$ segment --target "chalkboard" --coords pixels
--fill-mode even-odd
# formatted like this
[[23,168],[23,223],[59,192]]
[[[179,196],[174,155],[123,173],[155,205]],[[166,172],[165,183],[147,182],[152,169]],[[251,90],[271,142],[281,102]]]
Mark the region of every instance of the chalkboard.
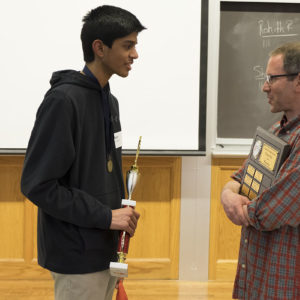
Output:
[[270,110],[266,95],[262,90],[262,86],[264,83],[265,69],[269,58],[269,53],[274,49],[285,42],[299,40],[300,30],[300,4],[276,3],[256,3],[234,2],[221,2],[220,34],[219,71],[218,102],[218,117],[217,134],[219,138],[252,138],[257,125],[267,129],[276,121],[282,117],[282,113],[272,114]]

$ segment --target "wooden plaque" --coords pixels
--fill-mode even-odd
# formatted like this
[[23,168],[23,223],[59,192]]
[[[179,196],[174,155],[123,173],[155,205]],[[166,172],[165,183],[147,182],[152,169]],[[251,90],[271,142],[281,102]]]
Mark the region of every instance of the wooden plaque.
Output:
[[246,166],[240,189],[240,194],[246,196],[251,200],[255,198],[265,190],[271,186],[281,166],[289,154],[291,146],[286,142],[273,134],[260,127],[257,127]]

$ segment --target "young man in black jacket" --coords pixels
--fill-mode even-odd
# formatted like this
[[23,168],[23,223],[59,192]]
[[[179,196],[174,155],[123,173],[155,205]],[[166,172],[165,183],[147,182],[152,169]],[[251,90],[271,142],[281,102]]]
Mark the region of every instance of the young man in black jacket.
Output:
[[121,200],[124,196],[121,155],[122,141],[117,99],[111,94],[108,81],[114,73],[125,78],[131,69],[131,65],[138,56],[136,49],[138,33],[145,29],[136,17],[129,12],[120,8],[106,5],[92,10],[84,17],[81,35],[85,64],[83,71],[66,70],[53,73],[51,80],[51,86],[37,112],[36,119],[27,150],[21,182],[21,189],[25,196],[38,206],[38,263],[50,271],[55,281],[55,296],[57,300],[111,299],[116,281],[109,273],[109,263],[117,260],[118,230],[126,230],[132,237],[136,229],[139,213],[131,208],[121,208]]

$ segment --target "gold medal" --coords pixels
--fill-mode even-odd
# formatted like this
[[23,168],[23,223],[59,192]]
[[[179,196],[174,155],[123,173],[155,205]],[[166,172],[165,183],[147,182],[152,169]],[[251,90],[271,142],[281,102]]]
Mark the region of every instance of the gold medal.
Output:
[[111,159],[110,158],[107,162],[107,166],[108,172],[110,172],[111,173],[113,169],[113,163]]

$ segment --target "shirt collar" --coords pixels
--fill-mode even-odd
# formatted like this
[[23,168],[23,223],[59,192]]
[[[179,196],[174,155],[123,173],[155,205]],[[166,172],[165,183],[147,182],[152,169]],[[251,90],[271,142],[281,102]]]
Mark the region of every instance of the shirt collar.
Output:
[[287,115],[283,115],[282,120],[281,118],[280,125],[281,129],[283,129],[287,130],[292,127],[294,127],[298,122],[300,125],[300,117],[299,115],[295,117],[289,121],[286,116]]
[[85,64],[83,71],[84,74],[100,86],[103,92],[107,94],[111,91],[110,90],[109,82],[103,87],[102,88],[98,80],[88,67]]

